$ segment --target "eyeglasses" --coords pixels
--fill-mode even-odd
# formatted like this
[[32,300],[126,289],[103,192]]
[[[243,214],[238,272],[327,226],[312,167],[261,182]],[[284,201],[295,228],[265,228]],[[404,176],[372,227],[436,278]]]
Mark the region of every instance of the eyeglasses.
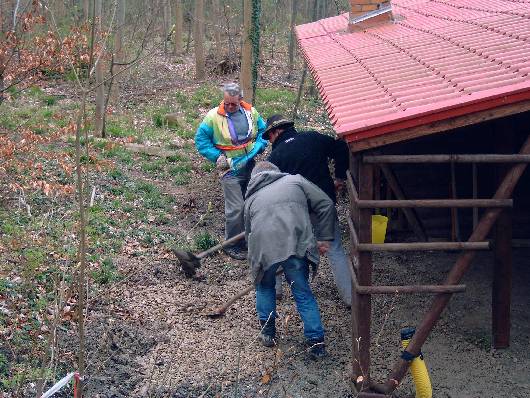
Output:
[[224,102],[224,107],[227,108],[238,107],[239,105],[239,103],[230,103]]

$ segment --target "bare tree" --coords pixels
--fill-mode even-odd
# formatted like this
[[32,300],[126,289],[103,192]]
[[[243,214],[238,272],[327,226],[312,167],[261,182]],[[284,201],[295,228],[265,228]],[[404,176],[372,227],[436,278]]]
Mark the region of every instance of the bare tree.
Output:
[[[96,58],[95,69],[95,75],[97,87],[96,93],[95,114],[95,129],[94,133],[96,136],[103,137],[105,133],[104,130],[104,116],[105,98],[103,80],[104,80],[103,61],[103,52]],[[101,33],[102,27],[101,19],[102,17],[102,0],[94,0],[94,13],[96,26],[95,29],[98,33]],[[95,35],[99,37],[99,34]]]
[[[121,68],[118,66],[114,70],[114,64],[123,64],[125,61],[125,55],[123,45],[123,40],[124,34],[123,34],[125,22],[126,0],[117,0],[117,10],[116,25],[114,39],[114,50],[110,73],[113,75],[114,73],[118,73]],[[120,88],[120,79],[118,76],[113,82],[110,101],[116,105],[118,101]]]
[[175,19],[174,42],[174,50],[177,55],[182,53],[183,49],[182,43],[183,29],[183,7],[182,0],[175,0]]
[[167,53],[168,51],[167,45],[168,41],[169,32],[171,31],[171,20],[172,22],[171,13],[171,7],[170,0],[162,0],[161,7],[163,12],[163,16],[164,38],[164,52]]
[[88,20],[90,17],[90,0],[83,0],[83,17],[85,21],[89,21]]
[[211,18],[213,26],[214,40],[215,44],[214,46],[216,59],[220,59],[222,56],[222,52],[221,29],[222,29],[221,24],[221,19],[220,0],[212,0],[212,9]]
[[288,68],[288,74],[287,78],[288,80],[292,79],[292,74],[294,62],[295,36],[294,32],[295,28],[295,24],[297,15],[297,0],[291,0],[291,8],[290,31],[289,45],[288,54],[289,59]]
[[241,58],[240,81],[241,88],[248,101],[251,101],[252,93],[252,43],[251,39],[252,19],[252,0],[244,0],[243,17],[244,17],[243,32],[243,45]]
[[194,28],[193,30],[194,36],[195,58],[196,70],[196,79],[200,80],[205,78],[205,65],[204,42],[204,0],[195,0]]

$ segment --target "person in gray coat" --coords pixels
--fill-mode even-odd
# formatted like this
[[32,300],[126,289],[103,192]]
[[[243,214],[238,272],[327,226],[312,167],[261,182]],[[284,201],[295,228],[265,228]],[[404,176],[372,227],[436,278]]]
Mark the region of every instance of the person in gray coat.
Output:
[[[275,165],[269,162],[258,162],[253,170],[247,190],[244,209],[245,231],[248,247],[248,259],[252,278],[256,286],[256,308],[261,328],[260,339],[263,345],[270,347],[275,344],[275,336],[276,300],[275,295],[276,271],[281,266],[289,283],[299,313],[304,325],[304,332],[312,357],[317,358],[325,355],[324,332],[317,303],[309,284],[309,266],[319,264],[319,254],[325,254],[329,248],[329,242],[333,240],[336,215],[333,201],[318,187],[301,176],[281,173]],[[315,236],[309,214],[311,210],[316,215]]]

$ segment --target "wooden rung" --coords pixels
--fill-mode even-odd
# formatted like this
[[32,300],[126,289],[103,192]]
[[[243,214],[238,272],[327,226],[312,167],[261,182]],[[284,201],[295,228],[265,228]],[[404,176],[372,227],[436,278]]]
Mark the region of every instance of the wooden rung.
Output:
[[421,199],[419,200],[354,200],[355,204],[358,208],[506,208],[513,207],[513,199]]
[[485,241],[483,242],[423,242],[401,243],[393,243],[375,244],[359,243],[356,248],[359,252],[366,251],[372,252],[389,251],[434,251],[457,250],[490,250],[490,242]]
[[415,285],[393,286],[361,286],[357,285],[356,288],[358,294],[368,295],[371,294],[400,294],[423,293],[455,293],[464,292],[466,289],[466,285]]
[[367,156],[363,157],[363,162],[368,163],[453,163],[530,163],[530,155],[520,154],[440,154],[438,155],[387,155]]

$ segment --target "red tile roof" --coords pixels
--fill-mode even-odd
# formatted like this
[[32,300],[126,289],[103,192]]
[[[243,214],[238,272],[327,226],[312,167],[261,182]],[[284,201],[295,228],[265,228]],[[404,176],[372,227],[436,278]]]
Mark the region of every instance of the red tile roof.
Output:
[[359,32],[347,33],[348,13],[295,27],[298,41],[325,103],[331,120],[338,135],[350,142],[397,131],[525,100],[530,99],[530,0],[392,0],[395,21]]

